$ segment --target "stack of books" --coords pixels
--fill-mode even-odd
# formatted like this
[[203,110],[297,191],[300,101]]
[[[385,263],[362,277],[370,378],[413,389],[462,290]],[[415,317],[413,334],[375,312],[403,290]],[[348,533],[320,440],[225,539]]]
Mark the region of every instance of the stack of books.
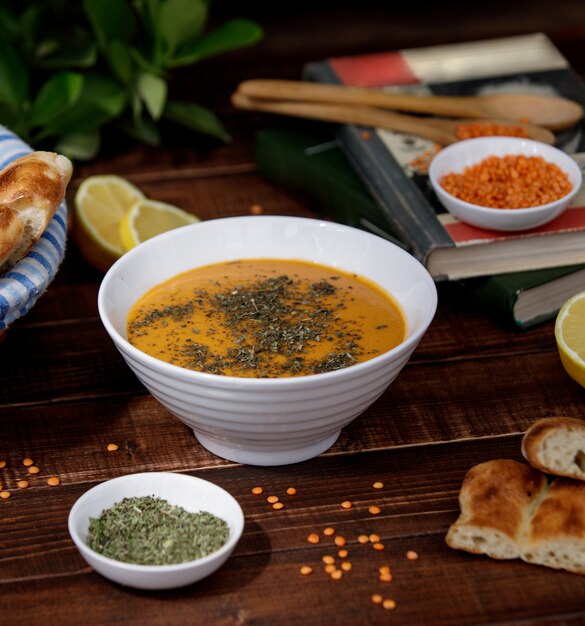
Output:
[[[490,313],[520,329],[553,318],[566,298],[585,288],[585,190],[581,190],[565,213],[549,224],[528,231],[506,233],[484,230],[464,224],[445,211],[435,197],[427,177],[428,164],[439,147],[428,140],[384,130],[346,125],[328,133],[311,134],[265,129],[257,134],[257,161],[259,170],[266,178],[311,195],[338,221],[374,232],[403,246],[424,264],[436,281],[455,280]],[[585,85],[546,36],[539,33],[517,37],[353,57],[334,58],[308,64],[303,72],[306,80],[447,95],[471,95],[509,90],[560,95],[585,105]],[[582,123],[557,135],[557,147],[570,153],[581,166],[585,166],[585,127]]]

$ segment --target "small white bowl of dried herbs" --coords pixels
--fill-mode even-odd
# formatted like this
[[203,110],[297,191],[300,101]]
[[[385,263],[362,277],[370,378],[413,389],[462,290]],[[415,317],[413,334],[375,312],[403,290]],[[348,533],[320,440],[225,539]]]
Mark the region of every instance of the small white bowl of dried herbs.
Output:
[[231,554],[242,534],[244,525],[244,515],[236,499],[223,489],[208,481],[187,475],[164,472],[147,472],[122,476],[99,484],[88,491],[77,500],[70,511],[68,525],[71,537],[86,562],[96,571],[108,579],[126,586],[142,589],[169,589],[189,585],[206,577],[222,566]]

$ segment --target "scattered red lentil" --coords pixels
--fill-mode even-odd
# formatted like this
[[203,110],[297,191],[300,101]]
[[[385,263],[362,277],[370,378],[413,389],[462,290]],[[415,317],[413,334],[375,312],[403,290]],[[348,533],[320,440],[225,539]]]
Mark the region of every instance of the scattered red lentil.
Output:
[[3,490],[5,491],[0,491],[0,498],[5,499],[9,498],[10,496],[11,495],[9,491],[7,491]]
[[325,573],[331,574],[338,569],[336,567],[333,563],[329,563],[324,566]]
[[255,215],[259,215],[263,213],[263,207],[259,204],[253,204],[255,205],[251,205],[249,210],[251,214]]
[[383,600],[382,604],[383,608],[388,610],[392,610],[396,608],[396,602],[392,599],[388,598]]
[[340,549],[338,552],[338,556],[343,559],[344,557],[345,559],[348,555],[348,550],[346,549]]
[[546,161],[540,156],[506,155],[501,157],[491,156],[474,165],[465,168],[462,173],[449,173],[441,178],[440,184],[450,194],[466,202],[484,207],[513,209],[538,206],[557,200],[571,191],[572,187],[567,174],[555,164]]
[[380,573],[379,576],[379,580],[382,582],[391,582],[393,579],[393,577],[391,573],[387,572],[383,573]]
[[373,549],[377,551],[383,551],[385,548],[384,544],[380,542],[376,542],[372,544]]
[[375,515],[376,515],[380,514],[381,510],[378,506],[370,506],[368,510],[370,514]]
[[341,503],[341,507],[345,509],[349,509],[352,508],[353,505],[352,504],[350,501],[344,501]]
[[6,461],[0,461],[0,469],[5,467],[6,465]]
[[372,138],[370,137],[372,136],[370,131],[362,131],[361,134],[361,138],[366,141]]
[[435,143],[433,150],[426,150],[414,159],[409,163],[410,167],[420,173],[424,174],[428,173],[431,161],[436,154],[441,150],[441,146]]
[[337,569],[330,573],[331,578],[335,580],[339,580],[343,577],[343,573],[342,570]]
[[370,534],[369,537],[369,541],[373,543],[379,542],[380,541],[380,537],[376,534]]
[[296,495],[297,493],[297,492],[296,488],[292,487],[288,487],[290,488],[287,488],[286,493],[289,495]]
[[284,504],[281,502],[276,502],[272,504],[272,508],[276,510],[280,510],[280,509],[284,508]]
[[334,542],[338,547],[342,547],[346,545],[346,540],[343,536],[339,535],[338,535],[334,538]]
[[486,136],[503,136],[528,137],[528,131],[522,126],[499,124],[492,122],[479,122],[462,123],[457,126],[455,132],[457,139],[461,140],[470,138]]
[[60,480],[59,478],[55,476],[52,476],[47,479],[47,484],[50,486],[57,486],[60,484]]
[[271,503],[271,504],[275,503],[279,501],[279,497],[275,495],[271,495],[266,498],[267,502]]
[[34,462],[33,461],[33,460],[29,458],[25,458],[22,463],[26,466],[32,466]]
[[372,486],[376,489],[381,489],[385,486],[384,485],[382,482],[378,481],[376,482],[374,482]]
[[350,571],[352,568],[352,563],[348,561],[344,561],[340,566],[343,571]]
[[260,495],[263,493],[263,489],[261,486],[257,486],[257,487],[252,488],[251,492],[255,495]]
[[363,535],[359,535],[357,539],[359,543],[364,544],[369,542],[370,541],[370,537],[367,535],[361,534]]
[[373,594],[371,597],[371,601],[375,604],[381,604],[383,601],[383,597],[379,594]]
[[328,527],[323,530],[323,534],[327,536],[331,536],[335,533],[335,529],[331,527]]
[[390,573],[391,572],[391,568],[387,565],[384,565],[379,567],[379,573],[382,574]]
[[309,566],[305,565],[300,567],[300,574],[304,576],[309,575],[313,572],[313,569]]
[[113,443],[109,443],[106,448],[108,452],[116,451],[120,448],[119,447],[117,444]]
[[329,555],[325,555],[322,557],[322,561],[326,564],[332,564],[335,562],[335,558],[333,556]]
[[407,550],[406,557],[407,559],[413,561],[418,559],[419,557],[418,553],[416,551],[410,550],[408,552]]
[[28,481],[24,480],[21,480],[17,482],[17,486],[21,489],[24,489],[28,487],[29,485]]
[[312,533],[308,535],[307,540],[309,543],[316,544],[320,542],[320,539],[318,534],[316,533]]
[[32,465],[29,467],[28,468],[28,472],[31,474],[37,474],[40,472],[40,468],[36,466]]

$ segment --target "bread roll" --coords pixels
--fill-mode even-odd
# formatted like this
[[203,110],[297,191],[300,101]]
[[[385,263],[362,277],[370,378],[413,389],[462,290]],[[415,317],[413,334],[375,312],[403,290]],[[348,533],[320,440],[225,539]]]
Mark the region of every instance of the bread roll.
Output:
[[581,420],[567,417],[553,417],[538,420],[525,432],[521,446],[523,456],[532,466],[546,473],[573,478],[585,481],[585,422]]
[[522,546],[522,558],[529,562],[585,575],[585,483],[565,478],[558,478],[552,482],[546,494],[534,512],[529,529]]
[[4,207],[0,209],[0,266],[13,254],[19,245],[24,234],[24,224],[19,218],[16,212],[9,207]]
[[[0,251],[0,267],[4,270],[13,266],[25,255],[41,236],[65,195],[66,188],[72,174],[72,163],[64,156],[55,153],[36,151],[19,158],[7,165],[0,173],[0,216],[0,238],[6,237],[7,243]],[[22,223],[22,232],[16,242],[17,227],[14,226],[14,215]],[[2,225],[12,223],[14,230],[5,230]]]
[[478,554],[484,554],[497,559],[512,559],[521,557],[521,542],[530,521],[530,514],[540,499],[544,496],[547,486],[546,476],[528,465],[511,460],[499,459],[482,463],[470,469],[464,478],[459,499],[461,514],[448,531],[446,541],[450,547]]

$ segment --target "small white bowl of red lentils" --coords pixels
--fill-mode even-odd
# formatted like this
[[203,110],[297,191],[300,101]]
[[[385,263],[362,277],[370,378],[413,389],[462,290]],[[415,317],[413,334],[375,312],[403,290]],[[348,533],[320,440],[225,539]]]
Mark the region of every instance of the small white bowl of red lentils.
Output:
[[429,170],[429,178],[439,201],[452,214],[462,221],[477,227],[501,231],[515,231],[532,229],[543,225],[560,216],[570,205],[582,185],[582,173],[575,160],[568,154],[552,146],[528,139],[515,137],[481,137],[461,141],[444,148],[434,157]]

